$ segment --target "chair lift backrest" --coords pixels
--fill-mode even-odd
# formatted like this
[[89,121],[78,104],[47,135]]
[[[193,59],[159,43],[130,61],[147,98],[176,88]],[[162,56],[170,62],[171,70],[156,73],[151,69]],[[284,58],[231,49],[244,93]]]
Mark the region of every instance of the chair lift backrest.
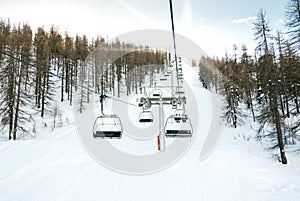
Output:
[[[182,120],[180,123],[176,123],[176,122],[174,119],[174,115],[172,115],[168,117],[166,121],[165,126],[164,128],[166,137],[192,137],[193,129],[190,119],[187,116],[187,121],[183,122]],[[188,126],[186,127],[182,127],[183,125]],[[172,127],[173,126],[175,127]],[[179,126],[181,127],[178,127]]]

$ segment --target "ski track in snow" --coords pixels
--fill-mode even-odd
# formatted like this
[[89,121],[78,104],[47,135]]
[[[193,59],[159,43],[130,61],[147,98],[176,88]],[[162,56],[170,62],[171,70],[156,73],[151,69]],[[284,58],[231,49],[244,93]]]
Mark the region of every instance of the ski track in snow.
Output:
[[[209,112],[212,108],[208,107],[198,109],[201,113],[198,122],[198,134],[192,146],[185,156],[168,169],[154,174],[142,176],[133,176],[120,174],[103,167],[95,161],[91,157],[83,148],[76,134],[76,130],[73,125],[58,129],[52,133],[39,134],[35,140],[4,142],[0,142],[0,201],[82,201],[94,201],[98,200],[113,201],[126,200],[130,201],[139,200],[145,201],[162,200],[182,201],[217,200],[243,201],[288,200],[300,200],[300,156],[295,154],[287,154],[289,164],[285,167],[269,157],[260,145],[252,141],[248,141],[235,137],[239,132],[248,133],[253,133],[248,127],[235,130],[230,128],[224,128],[219,142],[214,150],[205,160],[199,161],[198,158],[206,136],[207,129],[211,121]],[[209,93],[201,87],[196,75],[189,74],[194,73],[190,66],[184,73],[189,78],[188,82],[194,87],[198,87],[200,106]],[[129,149],[135,149],[135,145],[131,148],[129,143]]]

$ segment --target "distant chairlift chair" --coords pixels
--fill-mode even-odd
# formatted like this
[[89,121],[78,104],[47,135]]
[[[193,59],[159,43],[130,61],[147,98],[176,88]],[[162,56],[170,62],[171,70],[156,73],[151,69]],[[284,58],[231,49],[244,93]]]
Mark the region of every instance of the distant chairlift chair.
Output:
[[164,77],[162,77],[161,76],[160,81],[166,81],[168,79]]
[[176,110],[173,117],[174,117],[174,120],[178,123],[181,121],[186,122],[188,118],[188,116],[186,114],[184,109],[176,109]]
[[151,92],[151,96],[149,97],[160,98],[161,98],[162,94],[162,90],[160,89],[155,89]]
[[154,118],[152,112],[148,110],[149,111],[142,111],[139,116],[139,122],[142,123],[149,123],[153,122]]

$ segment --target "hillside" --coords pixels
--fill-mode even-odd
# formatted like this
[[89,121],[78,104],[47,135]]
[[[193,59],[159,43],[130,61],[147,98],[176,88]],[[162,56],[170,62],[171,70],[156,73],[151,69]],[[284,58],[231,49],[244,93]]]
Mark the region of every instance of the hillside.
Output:
[[[265,151],[263,147],[254,140],[255,133],[252,129],[250,123],[236,129],[224,127],[213,151],[206,158],[199,160],[200,153],[207,138],[207,133],[212,121],[212,110],[211,93],[205,89],[199,87],[198,74],[191,66],[184,64],[183,68],[186,88],[190,88],[194,94],[198,110],[188,109],[189,114],[193,116],[198,115],[198,119],[193,119],[193,124],[197,124],[197,128],[193,134],[191,145],[186,151],[176,162],[167,168],[150,174],[135,176],[117,172],[103,166],[93,159],[84,147],[81,136],[77,135],[78,129],[70,113],[72,107],[65,105],[62,109],[64,114],[68,113],[68,124],[51,132],[48,127],[40,131],[34,140],[3,141],[0,144],[0,200],[6,201],[23,200],[54,201],[99,200],[144,200],[181,200],[250,200],[262,201],[269,200],[300,200],[300,159],[297,153],[286,153],[289,160],[289,165],[281,165]],[[116,148],[128,153],[145,155],[151,153],[158,154],[155,135],[149,140],[139,141],[124,135],[123,139],[110,141]],[[167,140],[167,152],[173,142]],[[86,135],[92,135],[91,131],[87,130]],[[131,164],[137,166],[143,164]]]

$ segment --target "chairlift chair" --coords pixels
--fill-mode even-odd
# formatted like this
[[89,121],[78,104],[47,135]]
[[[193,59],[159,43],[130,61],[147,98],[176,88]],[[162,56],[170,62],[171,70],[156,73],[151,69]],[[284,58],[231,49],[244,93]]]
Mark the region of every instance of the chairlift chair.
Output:
[[183,89],[183,87],[176,87],[176,93],[179,94],[184,94],[185,93]]
[[160,81],[166,81],[167,79],[163,74],[160,78]]
[[180,137],[184,138],[188,137],[191,138],[193,133],[193,128],[190,119],[186,116],[187,118],[185,122],[183,121],[178,121],[180,122],[175,121],[175,119],[173,115],[172,115],[167,118],[164,129],[165,135],[167,137]]
[[93,137],[96,138],[109,138],[114,139],[112,138],[120,139],[122,136],[123,129],[120,118],[116,115],[102,115],[97,117],[94,123],[93,130]]
[[160,89],[154,89],[151,93],[151,97],[158,98],[160,98],[162,95],[162,90]]
[[175,113],[174,114],[174,119],[176,122],[180,122],[181,121],[186,122],[188,118],[186,114],[184,109],[176,109]]
[[152,112],[148,110],[149,111],[142,111],[139,116],[139,122],[142,123],[149,123],[153,122],[154,118]]

